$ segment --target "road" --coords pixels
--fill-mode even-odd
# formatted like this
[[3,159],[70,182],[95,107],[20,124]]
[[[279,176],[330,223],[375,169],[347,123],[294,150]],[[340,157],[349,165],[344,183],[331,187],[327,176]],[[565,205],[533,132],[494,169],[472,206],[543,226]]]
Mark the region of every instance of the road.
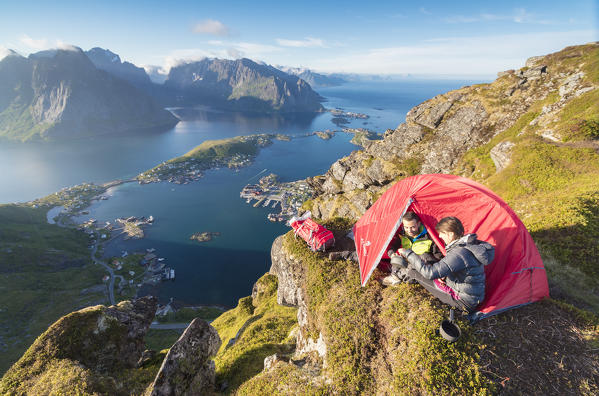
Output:
[[[98,245],[98,243],[94,243],[91,254],[92,261],[97,264],[101,265],[110,273],[110,278],[108,287],[110,304],[115,306],[114,289],[114,285],[115,277],[114,270],[107,264],[103,261],[100,260],[95,257]],[[118,276],[121,278],[121,282],[125,279],[121,276]]]

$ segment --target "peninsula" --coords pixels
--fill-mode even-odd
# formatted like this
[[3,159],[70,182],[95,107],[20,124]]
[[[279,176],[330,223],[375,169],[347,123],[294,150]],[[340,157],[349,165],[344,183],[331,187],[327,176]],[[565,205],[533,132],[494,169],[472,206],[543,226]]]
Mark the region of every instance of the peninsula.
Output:
[[271,145],[274,140],[289,141],[289,137],[285,135],[273,134],[254,134],[256,135],[242,136],[219,140],[207,140],[182,156],[174,158],[138,175],[136,179],[142,184],[165,181],[180,184],[185,184],[200,179],[203,171],[213,168],[224,167],[235,169],[249,165],[261,148]]

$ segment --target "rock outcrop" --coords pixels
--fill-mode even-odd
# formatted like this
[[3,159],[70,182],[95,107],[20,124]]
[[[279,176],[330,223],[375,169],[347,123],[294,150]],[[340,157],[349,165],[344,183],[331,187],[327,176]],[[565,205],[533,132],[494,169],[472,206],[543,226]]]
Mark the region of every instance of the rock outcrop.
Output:
[[84,52],[97,69],[103,70],[119,78],[124,80],[137,87],[144,87],[151,84],[151,80],[143,68],[135,66],[135,65],[129,62],[122,62],[120,56],[107,49],[103,49],[98,47],[95,47],[87,51]]
[[72,391],[71,387],[91,393],[103,393],[118,392],[118,379],[121,371],[135,368],[144,350],[144,337],[156,311],[157,303],[155,297],[146,297],[135,300],[122,302],[115,306],[101,306],[89,307],[72,313],[60,319],[38,338],[19,361],[12,366],[0,381],[0,394],[58,394]]
[[195,395],[206,394],[214,390],[215,372],[214,361],[210,360],[217,352],[221,344],[219,336],[215,329],[203,320],[197,318],[192,321],[183,334],[171,348],[166,356],[154,381],[145,394],[153,396],[178,395]]
[[262,112],[318,112],[324,110],[320,102],[322,98],[303,80],[295,76],[283,72],[271,66],[260,64],[244,58],[235,61],[222,59],[207,59],[174,67],[170,70],[168,78],[164,84],[165,89],[175,92],[181,102],[193,104],[202,103],[212,106],[236,110]]
[[[531,121],[531,126],[536,126],[538,135],[553,141],[563,141],[564,137],[551,126],[559,121],[560,111],[574,99],[597,89],[597,85],[590,83],[583,70],[574,66],[565,66],[565,59],[585,56],[598,45],[590,44],[579,50],[575,46],[558,53],[529,59],[527,66],[519,70],[502,72],[497,80],[492,83],[464,87],[435,97],[413,108],[407,113],[405,121],[394,130],[385,131],[383,140],[371,142],[364,150],[354,152],[334,163],[325,175],[309,178],[308,182],[315,189],[316,194],[309,207],[315,216],[325,219],[340,216],[357,219],[392,182],[407,176],[424,173],[459,173],[459,165],[464,155],[471,149],[482,146],[498,135],[513,128],[522,128],[516,122],[527,114],[537,114],[537,118]],[[491,155],[498,171],[509,165],[510,143],[497,142]],[[540,114],[536,109],[540,103],[547,103]]]

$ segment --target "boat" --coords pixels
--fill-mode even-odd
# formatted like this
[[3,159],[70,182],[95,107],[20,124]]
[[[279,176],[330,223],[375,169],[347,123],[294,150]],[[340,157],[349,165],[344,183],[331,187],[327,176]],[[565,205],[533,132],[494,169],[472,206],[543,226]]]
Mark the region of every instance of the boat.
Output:
[[157,260],[160,262],[164,261],[166,259],[164,258],[158,258]]

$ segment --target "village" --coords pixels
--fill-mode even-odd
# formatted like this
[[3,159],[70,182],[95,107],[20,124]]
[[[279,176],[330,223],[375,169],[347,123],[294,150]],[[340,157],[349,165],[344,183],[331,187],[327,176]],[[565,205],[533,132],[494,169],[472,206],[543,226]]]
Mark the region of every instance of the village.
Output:
[[255,200],[252,207],[266,207],[273,208],[280,207],[280,211],[277,213],[272,212],[267,215],[267,219],[273,222],[279,222],[286,221],[290,218],[296,215],[303,202],[312,197],[313,191],[305,180],[283,183],[279,183],[277,175],[270,174],[261,178],[257,184],[249,184],[244,187],[240,193],[240,197],[250,204]]

